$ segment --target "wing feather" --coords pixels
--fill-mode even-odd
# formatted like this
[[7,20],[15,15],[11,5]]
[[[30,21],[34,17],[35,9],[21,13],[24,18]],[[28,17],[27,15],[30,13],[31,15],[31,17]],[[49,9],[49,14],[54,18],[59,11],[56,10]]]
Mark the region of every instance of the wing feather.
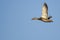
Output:
[[46,18],[47,20],[48,16],[48,7],[46,3],[45,2],[42,8],[42,18]]

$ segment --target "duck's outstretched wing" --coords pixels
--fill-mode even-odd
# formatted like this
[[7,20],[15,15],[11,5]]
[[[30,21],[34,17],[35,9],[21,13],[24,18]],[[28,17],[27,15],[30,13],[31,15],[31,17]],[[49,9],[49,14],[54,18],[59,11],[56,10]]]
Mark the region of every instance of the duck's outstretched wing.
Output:
[[45,2],[42,8],[42,16],[40,17],[48,19],[48,7],[46,3]]
[[48,19],[52,18],[52,16],[49,16]]

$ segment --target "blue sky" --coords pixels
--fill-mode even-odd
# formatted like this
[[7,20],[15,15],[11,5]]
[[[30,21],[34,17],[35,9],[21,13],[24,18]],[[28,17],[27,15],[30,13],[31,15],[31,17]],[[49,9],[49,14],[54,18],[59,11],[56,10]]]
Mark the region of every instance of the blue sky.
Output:
[[41,15],[41,11],[42,5],[44,2],[44,0],[0,0],[0,5],[1,3],[0,8],[0,40],[60,40],[60,0],[45,0],[48,5],[49,9],[49,11],[48,9],[49,13],[48,11],[49,15],[53,16],[52,20],[55,22],[49,23],[45,23],[40,21],[34,20],[36,21],[30,20],[34,17],[40,17]]

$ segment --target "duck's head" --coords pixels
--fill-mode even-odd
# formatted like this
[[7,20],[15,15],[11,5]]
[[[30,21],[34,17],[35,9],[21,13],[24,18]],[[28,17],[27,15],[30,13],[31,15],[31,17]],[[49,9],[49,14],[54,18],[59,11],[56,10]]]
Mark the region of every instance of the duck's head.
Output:
[[32,20],[42,20],[42,18],[32,18]]

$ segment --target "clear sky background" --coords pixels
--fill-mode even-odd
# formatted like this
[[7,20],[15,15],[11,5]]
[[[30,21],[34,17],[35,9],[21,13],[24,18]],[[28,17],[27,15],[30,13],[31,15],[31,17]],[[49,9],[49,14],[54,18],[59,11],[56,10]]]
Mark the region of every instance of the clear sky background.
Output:
[[40,17],[41,15],[41,11],[42,5],[44,2],[44,0],[0,0],[0,40],[60,40],[60,0],[46,0],[47,5],[48,3],[49,11],[49,15],[54,17],[51,19],[55,22],[49,23],[43,23],[45,22],[35,20],[35,21],[31,19],[34,17]]

